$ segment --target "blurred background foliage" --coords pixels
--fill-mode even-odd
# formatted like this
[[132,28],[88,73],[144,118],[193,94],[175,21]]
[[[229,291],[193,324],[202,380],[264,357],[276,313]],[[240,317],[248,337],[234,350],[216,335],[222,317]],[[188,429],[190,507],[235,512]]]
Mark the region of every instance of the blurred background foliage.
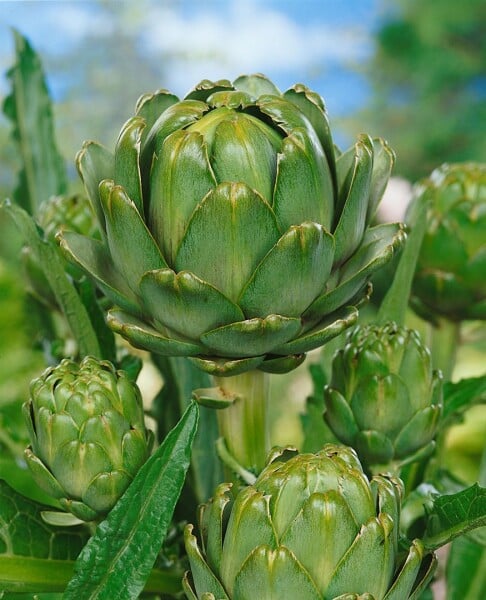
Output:
[[[84,139],[95,139],[112,148],[122,123],[132,114],[135,102],[142,93],[174,84],[181,95],[197,80],[230,70],[230,78],[239,75],[230,68],[267,65],[266,74],[284,89],[299,79],[321,94],[328,104],[332,127],[340,145],[349,145],[360,131],[385,137],[398,154],[395,174],[414,183],[444,161],[486,160],[486,3],[482,0],[427,0],[355,0],[345,3],[336,0],[294,1],[254,0],[244,5],[235,1],[233,12],[224,18],[223,0],[205,2],[168,0],[57,2],[0,2],[0,66],[4,72],[13,62],[13,41],[2,21],[21,30],[41,56],[53,98],[57,142],[68,171],[70,193],[82,190],[74,168],[74,156]],[[20,241],[11,223],[0,222],[0,444],[12,458],[20,457],[25,443],[18,405],[26,398],[28,383],[44,367],[42,351],[33,344],[35,327],[29,316],[29,304],[19,272]],[[295,414],[303,409],[302,400],[313,391],[307,364],[323,359],[318,353],[295,372],[275,381],[276,442],[302,441],[301,423]],[[452,439],[454,460],[466,480],[475,480],[486,427],[484,410],[475,410],[465,435],[459,428]],[[7,119],[2,116],[0,120],[0,201],[12,195],[20,163]],[[467,342],[460,356],[455,378],[483,374],[485,352],[484,327],[473,324],[466,330]],[[298,61],[285,65],[271,62],[261,51],[252,51],[253,34],[274,35],[264,26],[270,20],[289,36],[276,42],[285,62],[285,52],[302,53],[304,62],[300,72]],[[41,23],[42,10],[59,10],[65,18],[65,29],[51,34],[61,40],[57,46],[48,39],[49,25],[44,24],[43,37],[36,34],[35,18]],[[309,28],[308,46],[302,47],[292,20],[298,19]],[[90,5],[82,36],[75,22],[78,6]],[[282,395],[301,398],[292,411],[281,411]],[[174,38],[174,31],[194,37],[197,43],[187,45]],[[217,44],[218,26],[228,18],[228,30]],[[399,194],[391,200],[398,207],[409,198]],[[208,66],[209,71],[194,76],[195,65]],[[10,91],[6,78],[0,85],[2,97]],[[149,34],[156,40],[149,49],[146,40]],[[185,17],[189,29],[177,29]],[[184,89],[184,74],[193,78]],[[35,9],[37,17],[27,19],[28,12]],[[148,27],[159,18],[159,29]],[[323,23],[322,34],[312,23]],[[423,328],[423,324],[413,317],[413,324]],[[252,55],[248,63],[237,58]],[[241,31],[230,30],[241,23]],[[324,42],[318,35],[329,35]],[[332,347],[325,351],[330,359]]]

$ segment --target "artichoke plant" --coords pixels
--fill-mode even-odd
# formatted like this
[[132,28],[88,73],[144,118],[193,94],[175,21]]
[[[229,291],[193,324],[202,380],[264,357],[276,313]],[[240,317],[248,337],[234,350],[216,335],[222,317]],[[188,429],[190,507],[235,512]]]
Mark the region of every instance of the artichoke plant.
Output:
[[363,472],[357,456],[350,447],[327,445],[319,453],[298,455],[285,462],[278,459],[268,465],[254,484],[240,491],[231,507],[230,485],[220,485],[212,501],[202,508],[200,527],[201,546],[193,533],[193,525],[187,525],[185,536],[191,572],[185,575],[184,588],[189,599],[237,600],[291,598],[302,600],[351,600],[360,598],[368,600],[404,600],[418,597],[434,570],[435,560],[431,554],[426,555],[419,540],[408,543],[398,539],[402,484],[399,479],[378,476],[369,481]]
[[445,164],[436,170],[418,186],[414,200],[411,205],[407,218],[411,220],[421,204],[427,203],[427,228],[420,250],[412,292],[412,305],[421,316],[433,322],[437,320],[436,314],[454,322],[470,319],[486,319],[486,164],[476,163]]
[[418,453],[425,454],[432,450],[435,443],[433,439],[437,430],[442,411],[442,377],[440,371],[433,371],[430,352],[422,343],[416,331],[389,322],[383,326],[371,326],[357,327],[348,335],[345,347],[337,352],[333,360],[331,381],[324,391],[326,410],[324,418],[340,442],[354,447],[364,465],[379,468],[394,461],[403,464],[415,459]]
[[87,357],[79,365],[66,358],[56,367],[51,367],[31,383],[30,400],[24,404],[24,414],[32,444],[25,452],[25,459],[35,480],[44,491],[56,499],[65,510],[83,521],[99,520],[105,516],[123,493],[150,453],[152,434],[145,429],[143,408],[139,388],[121,371],[116,371],[111,363]]
[[395,156],[385,141],[361,135],[354,146],[342,154],[335,149],[322,99],[299,83],[283,94],[263,75],[239,77],[235,82],[203,80],[182,100],[164,90],[140,98],[135,115],[124,124],[113,153],[93,141],[85,144],[76,162],[101,228],[101,241],[70,232],[63,233],[61,244],[68,256],[92,277],[117,307],[109,315],[110,326],[134,345],[163,355],[188,356],[202,368],[217,375],[231,375],[254,369],[282,373],[300,364],[306,352],[319,346],[357,320],[356,306],[366,295],[366,284],[372,272],[388,260],[404,238],[403,228],[395,223],[370,228],[375,210],[385,188]]
[[[53,196],[40,204],[36,220],[44,232],[45,239],[50,242],[57,248],[55,237],[58,232],[65,228],[83,235],[99,238],[98,226],[89,201],[86,197],[78,194],[69,195]],[[41,302],[51,308],[58,309],[57,302],[37,257],[29,246],[25,246],[22,251],[22,264],[28,286],[29,292]],[[79,279],[85,273],[70,261],[66,261],[66,272],[75,279]]]

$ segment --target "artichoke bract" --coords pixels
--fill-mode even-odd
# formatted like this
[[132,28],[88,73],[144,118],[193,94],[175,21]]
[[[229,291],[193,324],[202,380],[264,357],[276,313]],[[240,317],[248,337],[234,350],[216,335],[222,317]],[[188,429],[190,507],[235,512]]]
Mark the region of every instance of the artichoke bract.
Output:
[[96,143],[87,142],[77,158],[78,169],[99,220],[104,238],[100,242],[68,232],[60,240],[66,254],[95,279],[118,308],[109,314],[109,325],[134,345],[165,355],[190,356],[201,368],[218,375],[230,375],[257,368],[280,373],[299,365],[305,355],[357,320],[356,304],[366,295],[365,287],[372,272],[388,260],[405,237],[400,224],[369,227],[394,162],[394,153],[384,141],[363,134],[352,148],[342,154],[335,150],[321,97],[299,84],[282,94],[265,76],[241,76],[235,81],[202,81],[182,101],[165,90],[140,98],[135,115],[124,124],[113,154]]
[[416,331],[390,323],[380,326],[358,326],[348,335],[345,347],[337,352],[333,360],[331,381],[324,391],[326,411],[325,418],[332,431],[341,442],[355,448],[363,464],[372,469],[382,467],[394,461],[403,464],[431,451],[435,445],[434,438],[442,412],[442,377],[440,371],[433,371],[430,352],[421,341]]
[[344,446],[326,445],[320,453],[296,455],[285,462],[279,459],[268,465],[252,486],[242,489],[231,506],[229,483],[220,485],[213,499],[203,507],[200,519],[201,547],[193,533],[193,525],[186,526],[185,539],[191,570],[184,579],[184,588],[188,599],[261,600],[292,598],[303,600],[351,600],[359,598],[371,600],[404,600],[416,597],[433,573],[436,559],[431,555],[426,555],[419,540],[400,545],[406,548],[403,554],[399,548],[399,518],[403,486],[399,479],[380,476],[368,480],[354,451]]
[[412,306],[420,316],[435,323],[438,315],[455,322],[470,319],[486,320],[486,163],[459,163],[455,164],[444,164],[419,184],[407,216],[407,220],[413,220],[414,213],[423,203],[427,203],[427,228],[420,250],[412,291]]
[[58,500],[65,510],[83,521],[97,521],[105,516],[123,493],[149,455],[152,441],[152,433],[145,428],[143,407],[139,388],[121,371],[116,371],[111,363],[88,357],[78,364],[65,358],[57,367],[51,367],[31,383],[30,400],[22,406],[32,444],[25,452],[26,461],[35,480],[44,491]]

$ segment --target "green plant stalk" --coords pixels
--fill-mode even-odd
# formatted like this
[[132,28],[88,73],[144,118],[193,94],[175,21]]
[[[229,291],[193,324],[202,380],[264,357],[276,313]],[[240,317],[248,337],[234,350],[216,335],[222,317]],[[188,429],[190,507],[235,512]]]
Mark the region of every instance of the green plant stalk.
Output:
[[[24,556],[1,556],[0,561],[0,588],[5,591],[42,593],[43,592],[63,592],[74,573],[74,567],[75,561],[69,560],[42,559]],[[144,589],[145,592],[174,594],[180,592],[182,575],[181,571],[162,571],[155,568],[151,573]]]
[[219,430],[226,443],[227,449],[240,465],[253,472],[260,472],[264,467],[270,447],[270,442],[268,418],[269,390],[269,375],[261,371],[253,370],[242,374],[228,377],[215,377],[215,383],[222,391],[224,395],[235,396],[235,401],[230,406],[217,412]]
[[460,322],[453,322],[445,319],[441,319],[436,326],[430,325],[429,342],[429,346],[431,350],[433,363],[434,368],[442,371],[445,381],[451,380],[456,361],[457,352],[460,342],[460,332],[461,326]]

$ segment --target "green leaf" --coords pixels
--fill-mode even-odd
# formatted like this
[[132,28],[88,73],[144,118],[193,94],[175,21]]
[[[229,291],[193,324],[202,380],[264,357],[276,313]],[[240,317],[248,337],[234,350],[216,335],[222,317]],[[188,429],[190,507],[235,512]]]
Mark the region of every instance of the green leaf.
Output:
[[86,531],[81,528],[61,528],[48,525],[42,520],[41,512],[50,508],[28,499],[14,491],[6,482],[0,480],[0,529],[2,533],[0,539],[0,590],[5,591],[31,592],[62,591],[72,573],[73,561],[80,552],[87,537]]
[[98,302],[96,295],[96,290],[92,283],[87,279],[83,279],[78,286],[78,291],[81,301],[85,307],[97,337],[100,348],[101,357],[112,362],[116,362],[116,351],[114,334],[107,326],[103,311]]
[[447,594],[447,600],[476,600],[482,597],[486,588],[486,547],[480,545],[470,540],[466,537],[453,540],[448,560],[446,570]]
[[[193,390],[211,387],[210,377],[186,359],[181,357],[163,357],[153,354],[153,359],[164,379],[164,386],[154,401],[152,413],[157,421],[159,429],[164,431],[169,429],[167,421],[175,421],[185,408],[191,399]],[[215,445],[219,435],[216,412],[211,409],[200,406],[199,428],[194,441],[191,459],[192,466],[187,482],[192,489],[197,503],[206,502],[212,495],[218,484],[223,481],[223,473],[222,466],[216,454]]]
[[310,452],[314,453],[319,451],[325,443],[334,443],[337,441],[334,435],[330,430],[323,417],[325,409],[323,393],[324,386],[327,382],[327,378],[323,368],[320,364],[314,363],[309,366],[309,369],[313,385],[313,393],[307,398],[306,405],[306,412],[301,417],[304,438],[301,450],[304,453]]
[[94,599],[135,598],[142,590],[164,539],[189,466],[191,449],[198,422],[198,407],[194,402],[188,408],[175,428],[171,431],[162,444],[143,466],[125,493],[105,520],[98,527],[96,532],[81,553],[75,567],[75,573],[66,590],[64,598],[70,600],[79,598]]
[[452,420],[456,417],[462,414],[473,405],[486,402],[486,376],[464,379],[457,382],[447,382],[444,387],[444,403],[443,420],[446,421]]
[[44,241],[34,221],[25,210],[5,200],[0,206],[0,210],[5,210],[11,216],[22,235],[25,241],[36,255],[49,284],[53,291],[57,301],[64,314],[78,345],[81,356],[91,355],[97,357],[102,357],[97,337],[87,311],[71,282],[66,275],[60,253],[49,243]]
[[412,228],[402,253],[391,285],[381,304],[376,320],[379,324],[389,321],[394,321],[399,325],[403,325],[405,321],[405,316],[409,301],[412,283],[415,270],[420,249],[426,228],[426,203],[422,203],[413,219],[411,224]]
[[31,214],[36,214],[41,203],[53,195],[59,195],[66,192],[66,177],[65,168],[55,142],[53,118],[51,104],[40,59],[32,48],[27,40],[14,30],[14,35],[16,54],[16,64],[7,72],[12,85],[12,92],[5,100],[3,107],[5,114],[13,123],[13,138],[17,142],[22,162],[18,185],[14,192],[14,200]]
[[472,486],[454,494],[438,496],[434,499],[433,507],[429,510],[426,534],[422,541],[427,549],[434,550],[446,544],[455,538],[473,529],[486,525],[486,488],[480,487],[477,483]]

